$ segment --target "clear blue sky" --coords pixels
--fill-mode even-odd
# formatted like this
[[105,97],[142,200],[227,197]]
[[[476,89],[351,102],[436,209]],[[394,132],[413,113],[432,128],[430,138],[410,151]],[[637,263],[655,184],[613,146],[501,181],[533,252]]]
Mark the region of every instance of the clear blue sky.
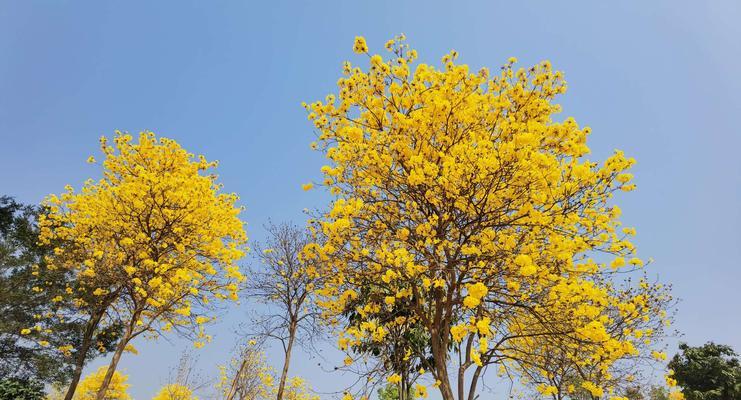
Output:
[[[657,261],[651,268],[663,280],[674,283],[675,294],[682,299],[676,325],[689,343],[699,344],[709,340],[730,344],[741,351],[741,232],[741,136],[738,129],[741,110],[741,3],[737,1],[565,1],[397,2],[173,1],[141,2],[0,0],[0,192],[34,203],[68,183],[78,186],[95,171],[84,160],[97,150],[98,137],[118,129],[134,133],[146,129],[176,139],[189,150],[221,161],[220,175],[226,189],[242,195],[251,238],[262,238],[261,225],[269,219],[303,222],[301,209],[320,205],[327,197],[319,191],[302,192],[299,184],[318,177],[321,157],[308,149],[313,135],[299,102],[318,99],[333,90],[343,60],[350,58],[353,36],[365,35],[371,48],[380,51],[386,39],[404,31],[424,62],[435,62],[451,48],[459,51],[462,61],[474,67],[501,65],[510,55],[527,64],[546,59],[565,72],[571,90],[561,99],[566,114],[593,128],[590,144],[595,160],[619,147],[638,160],[635,172],[639,190],[620,199],[626,224],[637,226],[639,250]],[[126,355],[121,366],[131,375],[132,392],[137,399],[148,399],[165,379],[186,344],[176,340],[140,343],[141,356]],[[233,328],[244,316],[244,308],[234,308],[215,330],[215,342],[199,351],[203,373],[211,374],[233,346]],[[316,369],[316,362],[300,355],[291,371],[308,377],[319,390],[337,389],[342,378]]]

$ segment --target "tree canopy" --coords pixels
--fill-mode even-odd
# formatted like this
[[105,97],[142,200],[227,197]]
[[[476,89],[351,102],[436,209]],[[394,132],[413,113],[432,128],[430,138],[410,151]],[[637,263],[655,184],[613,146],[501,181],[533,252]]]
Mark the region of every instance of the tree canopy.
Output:
[[65,297],[77,305],[78,311],[93,322],[102,314],[119,316],[123,324],[122,333],[98,395],[101,399],[121,356],[131,340],[143,334],[154,336],[171,331],[191,337],[197,347],[202,346],[212,338],[205,333],[204,325],[211,320],[214,307],[221,300],[237,300],[238,285],[244,278],[235,262],[244,255],[246,239],[236,194],[222,192],[214,174],[208,173],[218,164],[187,152],[174,140],[158,138],[151,132],[141,132],[136,143],[131,135],[117,132],[112,145],[102,136],[100,146],[105,159],[101,162],[102,178],[97,181],[88,179],[78,193],[69,184],[61,195],[51,195],[44,202],[50,211],[40,218],[40,242],[46,245],[57,243],[48,269],[66,271],[74,276],[76,288],[68,290]]
[[[637,230],[622,225],[615,195],[636,189],[630,169],[636,161],[619,150],[600,163],[587,158],[590,129],[579,125],[573,118],[555,118],[561,108],[554,99],[566,91],[565,78],[546,61],[527,68],[518,68],[512,58],[496,73],[484,68],[474,72],[458,62],[455,50],[442,57],[442,67],[416,62],[418,54],[399,37],[386,43],[389,57],[369,53],[365,40],[358,36],[353,50],[369,58],[369,71],[345,62],[337,93],[305,106],[319,138],[313,146],[325,154],[330,163],[322,168],[323,184],[335,198],[309,225],[317,241],[305,248],[304,256],[321,264],[316,273],[327,278],[318,290],[326,317],[338,328],[338,346],[344,350],[365,342],[384,342],[392,330],[404,325],[423,327],[429,346],[407,346],[402,351],[420,360],[445,399],[473,400],[482,370],[494,364],[501,372],[537,387],[540,394],[562,396],[574,390],[574,382],[597,398],[613,388],[612,377],[626,360],[652,357],[651,344],[668,320],[664,307],[670,298],[665,287],[641,278],[631,282],[621,278],[627,273],[637,273],[644,265],[631,239]],[[394,373],[386,378],[393,383],[402,378]]]
[[729,346],[710,342],[694,348],[685,343],[679,345],[679,352],[672,358],[668,365],[673,372],[673,378],[682,389],[682,392],[687,400],[725,400],[741,398],[741,365],[735,351]]

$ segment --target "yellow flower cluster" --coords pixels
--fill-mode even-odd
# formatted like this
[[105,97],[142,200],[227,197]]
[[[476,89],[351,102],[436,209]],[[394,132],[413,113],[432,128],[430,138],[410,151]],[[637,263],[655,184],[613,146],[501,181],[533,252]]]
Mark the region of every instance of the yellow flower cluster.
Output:
[[481,299],[488,293],[488,289],[482,282],[476,282],[478,283],[468,285],[468,295],[464,299],[463,305],[469,308],[473,308],[477,306],[481,303]]
[[[95,400],[98,391],[101,386],[104,377],[107,371],[107,367],[103,366],[83,379],[79,384],[75,392],[73,400]],[[105,393],[105,400],[129,400],[132,398],[128,395],[127,390],[130,385],[126,383],[129,377],[117,371],[115,371]]]

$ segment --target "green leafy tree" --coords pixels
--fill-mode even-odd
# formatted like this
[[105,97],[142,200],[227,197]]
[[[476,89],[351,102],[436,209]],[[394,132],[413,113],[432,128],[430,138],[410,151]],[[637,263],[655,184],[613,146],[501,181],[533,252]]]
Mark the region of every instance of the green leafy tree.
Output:
[[4,380],[13,387],[29,379],[50,382],[66,380],[70,373],[68,361],[45,341],[38,341],[35,328],[30,332],[24,330],[38,325],[38,316],[48,311],[48,306],[51,302],[50,291],[40,291],[39,286],[38,272],[33,266],[43,262],[47,249],[36,244],[37,233],[35,225],[36,209],[16,202],[11,197],[3,196],[0,200],[0,313],[4,316],[0,321],[0,376],[19,379]]
[[680,352],[674,356],[667,366],[674,371],[674,378],[682,389],[682,392],[687,400],[730,400],[741,399],[741,366],[734,350],[729,346],[709,342],[703,346],[693,347],[681,342],[679,346]]
[[[413,399],[413,385],[423,373],[423,371],[432,369],[434,365],[434,359],[430,356],[424,357],[419,354],[429,354],[429,335],[412,317],[403,307],[398,309],[378,313],[380,322],[389,324],[389,330],[383,340],[378,341],[371,338],[362,340],[350,346],[352,352],[348,352],[348,359],[353,359],[353,363],[346,368],[361,376],[361,380],[365,380],[365,385],[359,394],[363,395],[378,382],[383,382],[393,376],[398,378],[399,382],[378,390],[379,396],[382,391],[388,395],[391,387],[395,388],[393,400],[406,400]],[[361,317],[356,309],[362,309],[364,299],[376,296],[372,288],[363,288],[357,301],[352,301],[343,314],[351,324]],[[406,392],[407,396],[399,396]],[[400,302],[405,299],[395,299]],[[351,354],[355,355],[354,360]]]
[[44,389],[43,384],[35,380],[16,378],[6,378],[1,380],[0,381],[0,400],[42,400],[44,397]]
[[[4,316],[0,320],[0,375],[16,386],[21,382],[29,382],[65,384],[81,372],[86,361],[110,350],[112,343],[116,342],[118,328],[113,324],[104,329],[86,332],[86,327],[73,310],[72,305],[58,299],[58,295],[74,288],[66,272],[46,268],[45,258],[52,253],[52,247],[39,245],[37,221],[39,215],[46,210],[19,203],[9,196],[0,196],[0,313]],[[54,321],[44,317],[53,312],[63,313],[65,318]],[[85,336],[89,342],[87,346],[82,346]]]

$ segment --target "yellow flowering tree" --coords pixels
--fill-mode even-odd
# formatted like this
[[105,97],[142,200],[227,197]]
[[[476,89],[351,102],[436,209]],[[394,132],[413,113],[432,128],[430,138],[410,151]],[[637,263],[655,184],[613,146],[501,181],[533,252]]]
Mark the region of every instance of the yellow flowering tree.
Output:
[[93,400],[101,398],[107,400],[127,400],[131,399],[127,392],[129,384],[127,384],[128,376],[124,375],[120,371],[115,371],[108,380],[109,382],[105,384],[104,397],[99,397],[98,392],[103,386],[107,373],[108,368],[103,366],[83,379],[80,383],[74,397],[74,400]]
[[185,385],[175,383],[173,384],[169,384],[162,387],[152,400],[198,400],[198,397],[194,396],[192,389]]
[[[202,329],[216,300],[237,299],[238,283],[244,279],[235,263],[245,252],[246,236],[239,215],[241,208],[236,206],[237,195],[222,192],[215,175],[208,173],[217,164],[188,153],[173,140],[155,137],[150,131],[140,134],[136,143],[130,135],[117,132],[111,146],[105,138],[101,138],[101,149],[105,157],[100,180],[87,180],[79,193],[68,186],[65,194],[48,196],[45,202],[51,212],[40,220],[42,243],[62,243],[55,249],[50,268],[66,269],[75,272],[78,287],[69,294],[89,318],[96,318],[96,312],[112,313],[121,317],[124,327],[98,395],[101,400],[124,349],[131,349],[130,341],[146,332],[152,335],[173,330],[193,337],[198,348],[211,338]],[[88,295],[102,300],[92,304],[84,300]]]
[[225,400],[245,400],[266,399],[272,397],[272,389],[274,385],[273,369],[266,364],[265,356],[256,346],[253,340],[248,345],[240,347],[236,352],[238,356],[231,358],[229,364],[218,367],[220,378],[215,387]]
[[[265,354],[256,347],[256,342],[251,341],[248,345],[240,348],[239,356],[232,358],[227,366],[220,366],[220,379],[216,386],[225,400],[271,400],[277,398],[281,386],[276,386],[275,370],[265,362]],[[319,400],[319,396],[312,394],[305,379],[298,377],[290,377],[283,382],[282,395],[284,400]]]
[[[536,355],[560,350],[573,370],[588,366],[606,375],[621,360],[646,354],[641,344],[657,333],[643,331],[641,323],[662,318],[661,309],[667,293],[647,283],[619,290],[614,278],[643,267],[630,238],[636,230],[620,226],[620,209],[614,202],[614,194],[635,189],[629,170],[635,161],[618,150],[601,163],[587,159],[589,128],[579,126],[573,118],[555,119],[560,107],[553,99],[567,89],[562,75],[546,61],[526,69],[516,67],[512,58],[495,74],[484,68],[473,73],[467,65],[456,63],[457,52],[444,55],[441,68],[421,63],[413,67],[418,54],[399,37],[385,44],[391,56],[372,55],[368,72],[345,62],[337,93],[305,106],[319,138],[312,146],[325,153],[330,163],[322,168],[323,183],[334,197],[326,210],[309,223],[317,242],[306,246],[302,257],[319,263],[324,282],[317,291],[326,318],[338,328],[338,347],[345,348],[383,341],[398,324],[422,328],[429,339],[427,345],[404,348],[431,375],[445,400],[472,400],[485,367],[497,364],[508,374],[529,383],[528,370],[549,367],[550,361]],[[356,38],[355,53],[369,54],[364,38]],[[603,386],[603,382],[584,375],[584,385]],[[542,392],[554,393],[546,384]]]
[[663,363],[666,359],[666,354],[656,349],[658,341],[665,336],[666,325],[670,319],[664,310],[675,304],[671,297],[669,288],[659,284],[649,286],[643,277],[639,281],[638,290],[626,284],[622,289],[614,292],[631,310],[635,301],[639,303],[638,308],[648,307],[641,318],[624,318],[619,309],[607,310],[608,318],[604,320],[604,330],[609,333],[611,340],[624,343],[631,351],[607,365],[599,362],[611,348],[596,349],[593,343],[584,344],[567,341],[554,341],[547,338],[526,336],[512,340],[512,347],[534,350],[527,357],[527,362],[512,363],[509,359],[503,361],[499,373],[503,374],[517,371],[534,391],[542,395],[557,398],[601,398],[608,394],[616,400],[621,400],[617,393],[625,394],[637,386],[647,386],[653,377],[643,375],[646,365]]

